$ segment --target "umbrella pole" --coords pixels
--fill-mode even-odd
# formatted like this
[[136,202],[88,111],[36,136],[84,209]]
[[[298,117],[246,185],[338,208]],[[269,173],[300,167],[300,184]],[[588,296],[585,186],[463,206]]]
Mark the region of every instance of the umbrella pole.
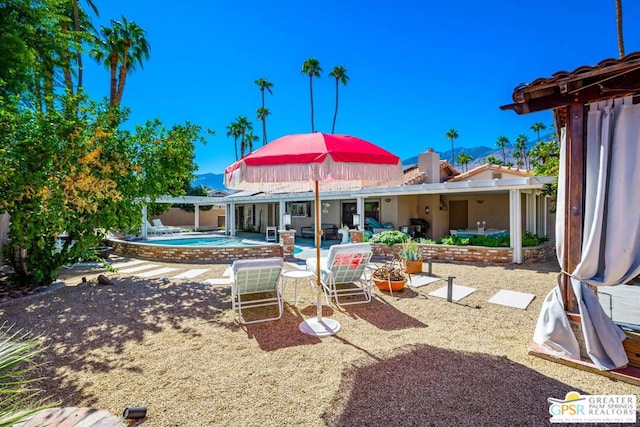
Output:
[[321,227],[319,226],[320,214],[319,191],[319,183],[316,179],[315,184],[315,234],[316,256],[316,264],[318,273],[316,278],[317,282],[316,297],[317,295],[317,319],[319,323],[322,316],[322,286],[320,272],[321,244]]
[[317,307],[316,318],[303,321],[298,328],[304,333],[311,335],[320,337],[334,335],[340,330],[341,326],[338,322],[332,319],[322,317],[322,297],[323,293],[320,272],[321,236],[321,228],[319,224],[320,216],[319,191],[319,182],[315,179],[315,234],[316,256],[316,274],[317,287],[316,291],[317,301]]

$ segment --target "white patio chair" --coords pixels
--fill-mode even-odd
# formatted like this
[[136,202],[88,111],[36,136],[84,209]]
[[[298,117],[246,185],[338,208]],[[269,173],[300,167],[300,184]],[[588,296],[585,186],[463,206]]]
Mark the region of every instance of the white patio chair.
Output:
[[179,233],[183,231],[180,227],[168,226],[164,225],[160,219],[153,219],[152,221],[154,226],[156,230],[158,230],[163,233]]
[[[231,281],[232,309],[238,317],[238,321],[242,324],[247,324],[280,319],[283,312],[283,298],[279,283],[283,265],[283,258],[268,258],[253,260],[240,260],[234,261],[231,267]],[[244,321],[242,310],[264,306],[276,306],[279,314],[274,317],[261,318],[256,320]],[[268,292],[270,296],[254,298],[258,294],[267,294]]]
[[[372,270],[367,268],[372,255],[371,245],[367,243],[356,243],[354,244],[334,245],[330,247],[327,256],[320,259],[320,274],[321,282],[328,304],[333,299],[337,306],[370,302],[372,286]],[[318,273],[316,258],[309,258],[306,262],[308,267],[312,272]],[[346,301],[344,297],[353,297],[356,296],[363,297]]]

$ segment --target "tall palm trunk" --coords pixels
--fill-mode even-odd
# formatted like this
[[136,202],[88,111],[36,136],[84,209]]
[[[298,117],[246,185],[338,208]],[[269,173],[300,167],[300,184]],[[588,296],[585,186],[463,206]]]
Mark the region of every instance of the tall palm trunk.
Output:
[[[82,55],[79,49],[76,55],[77,67],[77,75],[78,81],[77,85],[78,89],[82,87],[83,81],[83,68]],[[73,0],[73,10],[74,28],[75,32],[80,31],[79,18],[79,13],[78,0]]]
[[455,166],[455,160],[454,143],[454,137],[450,138],[451,142],[451,165],[454,166]]
[[118,55],[114,51],[111,55],[110,70],[110,105],[112,106],[116,105],[117,81],[117,75]]
[[620,58],[624,57],[625,53],[623,35],[623,25],[622,0],[615,0],[616,15],[617,37],[619,54]]
[[314,121],[314,108],[313,95],[312,84],[313,78],[313,74],[310,74],[310,92],[311,112],[311,129],[312,133],[315,132]]
[[[267,142],[266,121],[266,114],[264,114],[262,118],[263,136],[263,147]],[[262,105],[263,111],[264,113],[265,105],[265,101],[264,86],[261,90]]]
[[266,116],[264,116],[262,120],[263,136],[263,146],[265,145],[267,140],[266,123]]
[[237,162],[239,160],[238,155],[238,150],[237,139],[237,135],[236,137],[235,135],[234,140],[235,158]]
[[335,104],[335,108],[333,120],[331,134],[335,133],[335,127],[337,116],[338,111],[339,91],[339,79],[336,78],[336,85]]
[[122,61],[121,66],[119,71],[117,91],[116,94],[116,105],[120,105],[123,92],[125,86],[126,78],[128,70],[128,56],[130,45],[129,43],[126,43],[124,48]]
[[245,135],[244,128],[241,133],[240,152],[240,157],[243,158],[244,158],[245,154],[246,146],[245,138]]

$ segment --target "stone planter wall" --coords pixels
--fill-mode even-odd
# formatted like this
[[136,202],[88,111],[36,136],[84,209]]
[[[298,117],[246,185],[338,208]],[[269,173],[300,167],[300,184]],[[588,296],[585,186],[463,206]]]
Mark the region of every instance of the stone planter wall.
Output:
[[[495,264],[507,264],[512,263],[513,255],[513,250],[510,248],[502,248],[471,246],[439,245],[418,244],[422,249],[424,260],[461,262]],[[545,260],[552,256],[555,256],[555,242],[548,242],[540,246],[523,248],[523,261],[532,262],[537,262]],[[376,243],[372,243],[373,255],[376,257],[393,257],[397,256],[403,245],[397,244],[390,246],[384,244]]]
[[128,256],[143,259],[167,261],[185,263],[212,262],[227,263],[232,260],[241,259],[252,259],[274,257],[283,257],[283,246],[274,244],[250,246],[193,247],[182,247],[166,245],[153,245],[136,242],[130,242],[114,240],[110,240],[109,245],[113,248],[114,252],[122,256]]

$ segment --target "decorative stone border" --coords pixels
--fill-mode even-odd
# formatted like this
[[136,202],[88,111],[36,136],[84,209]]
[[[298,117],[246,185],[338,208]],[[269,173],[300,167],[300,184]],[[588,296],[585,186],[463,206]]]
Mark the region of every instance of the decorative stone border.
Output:
[[143,259],[185,263],[193,263],[206,262],[219,263],[228,262],[239,259],[250,259],[274,257],[283,257],[283,246],[276,244],[270,244],[246,246],[192,247],[185,246],[185,247],[166,245],[152,244],[148,244],[144,242],[131,242],[119,240],[109,240],[109,245],[113,248],[114,252],[122,256],[126,256]]
[[[464,262],[490,264],[511,264],[513,259],[513,249],[504,247],[462,246],[436,244],[438,245],[422,244],[417,245],[422,248],[423,260]],[[527,247],[522,249],[523,254],[522,257],[523,261],[532,262],[539,262],[547,259],[555,253],[555,242],[547,242],[545,244],[533,247]],[[379,257],[396,257],[402,248],[402,244],[396,244],[391,246],[379,243],[372,243],[373,255]]]

